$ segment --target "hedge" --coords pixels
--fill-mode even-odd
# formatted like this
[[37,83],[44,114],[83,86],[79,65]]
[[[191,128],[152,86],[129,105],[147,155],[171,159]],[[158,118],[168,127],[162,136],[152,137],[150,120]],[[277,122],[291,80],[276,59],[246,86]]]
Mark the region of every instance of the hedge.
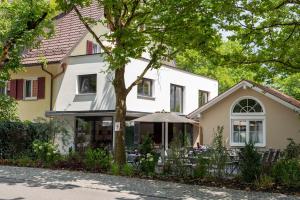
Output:
[[20,157],[25,155],[28,156],[33,156],[32,142],[35,140],[48,141],[50,136],[49,135],[48,125],[43,123],[23,122],[16,122],[0,121],[0,159],[12,159]]

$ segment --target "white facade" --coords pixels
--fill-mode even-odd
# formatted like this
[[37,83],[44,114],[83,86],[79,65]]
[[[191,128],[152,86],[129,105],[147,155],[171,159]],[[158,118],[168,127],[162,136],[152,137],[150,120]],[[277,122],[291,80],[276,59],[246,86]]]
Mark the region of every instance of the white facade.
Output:
[[[115,100],[114,89],[111,82],[113,78],[112,74],[106,71],[107,68],[102,58],[98,55],[85,56],[69,57],[68,66],[65,73],[62,77],[61,83],[57,86],[59,91],[55,104],[54,111],[96,111],[115,110]],[[178,85],[183,87],[183,110],[182,114],[188,114],[197,108],[198,108],[198,94],[199,90],[210,92],[209,93],[208,101],[218,95],[218,81],[197,75],[172,67],[167,66],[163,66],[158,70],[149,70],[144,77],[152,80],[153,84],[153,98],[138,98],[137,91],[137,86],[133,88],[127,97],[127,111],[143,112],[170,111],[170,85],[173,84]],[[77,82],[78,80],[78,75],[83,75],[86,74],[97,74],[97,90],[96,94],[78,94]],[[141,60],[132,60],[132,62],[127,65],[125,76],[126,86],[129,86],[141,73],[147,64],[147,60]]]

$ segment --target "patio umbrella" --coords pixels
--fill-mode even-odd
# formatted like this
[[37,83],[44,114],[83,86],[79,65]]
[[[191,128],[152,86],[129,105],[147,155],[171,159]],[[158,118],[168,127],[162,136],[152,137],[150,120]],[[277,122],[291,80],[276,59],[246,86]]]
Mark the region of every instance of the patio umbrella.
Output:
[[[168,123],[178,123],[191,124],[198,123],[195,121],[182,116],[180,116],[177,114],[172,112],[168,112],[162,111],[163,112],[158,112],[146,115],[142,117],[132,120],[134,122],[141,122],[158,123],[162,123],[163,126],[162,131],[162,135],[164,147],[165,150],[169,149],[168,148]],[[165,152],[166,155],[166,151]]]
[[172,112],[168,112],[162,111],[163,112],[158,112],[146,115],[142,117],[132,120],[134,122],[146,122],[169,123],[190,123],[188,124],[198,123],[195,121],[182,116],[177,115],[177,114]]

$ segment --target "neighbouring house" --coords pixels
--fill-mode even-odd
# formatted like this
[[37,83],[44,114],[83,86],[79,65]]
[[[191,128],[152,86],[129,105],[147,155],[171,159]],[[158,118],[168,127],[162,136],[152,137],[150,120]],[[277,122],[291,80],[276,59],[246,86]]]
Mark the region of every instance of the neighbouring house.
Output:
[[276,90],[247,80],[244,80],[208,102],[188,115],[188,117],[199,121],[200,131],[200,143],[206,145],[211,144],[217,126],[224,126],[224,135],[227,147],[240,147],[245,145],[245,142],[253,141],[257,147],[266,148],[281,149],[285,148],[288,143],[287,138],[291,138],[300,144],[300,101],[299,101]]
[[[85,28],[74,11],[59,15],[55,20],[56,31],[54,37],[42,41],[39,48],[27,51],[23,56],[22,62],[25,67],[23,71],[11,75],[11,80],[7,84],[7,88],[3,91],[17,100],[19,117],[23,120],[33,120],[39,117],[48,117],[61,119],[68,122],[68,127],[72,137],[64,150],[69,147],[78,148],[83,148],[87,145],[92,145],[96,147],[107,146],[112,148],[115,144],[114,139],[115,100],[114,89],[112,85],[113,74],[107,70],[107,64],[103,58],[101,49],[92,36]],[[143,81],[130,92],[127,98],[127,110],[126,118],[128,126],[126,132],[126,144],[130,145],[139,143],[143,129],[146,134],[153,134],[156,129],[161,129],[159,123],[149,129],[146,124],[134,126],[131,120],[154,112],[164,110],[182,115],[186,115],[218,95],[218,81],[194,74],[177,68],[174,62],[164,62],[159,70],[150,70],[144,77]],[[138,77],[149,61],[146,55],[139,59],[132,59],[126,68],[125,79],[127,86]],[[81,13],[85,16],[98,19],[102,17],[103,13],[96,5],[81,9]],[[101,24],[94,27],[98,35],[108,32],[108,28]],[[183,126],[170,125],[171,133],[180,131]],[[44,59],[47,63],[46,67],[42,64]]]

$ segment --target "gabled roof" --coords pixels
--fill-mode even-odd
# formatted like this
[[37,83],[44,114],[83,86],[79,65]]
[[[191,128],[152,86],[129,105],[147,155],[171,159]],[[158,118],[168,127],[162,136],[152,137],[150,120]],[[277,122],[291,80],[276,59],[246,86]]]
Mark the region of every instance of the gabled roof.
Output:
[[246,87],[250,88],[258,92],[263,94],[268,97],[289,108],[295,111],[300,113],[300,101],[297,100],[272,88],[267,87],[249,80],[242,80],[242,81],[235,85],[231,88],[230,89],[211,100],[199,108],[192,112],[187,116],[190,118],[197,118],[199,114],[203,112],[216,104],[222,100],[236,91],[241,88]]
[[[43,40],[38,48],[30,50],[23,55],[22,60],[22,64],[27,65],[32,65],[40,63],[40,57],[46,58],[48,63],[57,63],[62,61],[66,57],[70,54],[73,49],[88,32],[85,27],[76,14],[74,10],[73,10],[68,13],[62,14],[55,18],[55,34],[51,38]],[[100,19],[103,15],[103,9],[99,8],[95,2],[91,6],[79,9],[81,13],[84,17],[89,17],[95,19]]]

